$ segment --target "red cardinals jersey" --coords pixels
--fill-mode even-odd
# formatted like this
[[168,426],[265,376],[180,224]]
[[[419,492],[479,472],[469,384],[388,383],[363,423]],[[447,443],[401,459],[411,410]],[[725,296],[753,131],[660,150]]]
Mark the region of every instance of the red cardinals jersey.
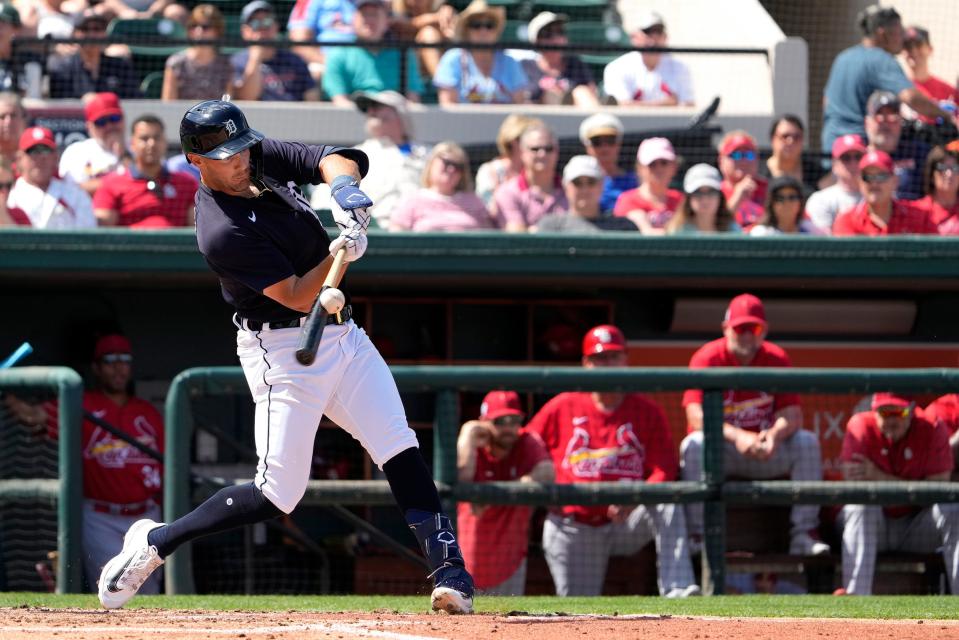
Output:
[[[661,482],[675,479],[678,466],[676,451],[663,410],[655,403],[638,394],[626,394],[617,409],[607,412],[596,406],[589,392],[569,392],[554,397],[533,417],[527,429],[540,435],[555,464],[557,483],[613,481],[634,481]],[[606,506],[567,505],[561,508],[563,515],[574,517],[577,521],[600,526],[609,521]]]
[[[786,407],[800,404],[799,394],[785,393],[770,394],[760,391],[737,390],[724,392],[723,399],[725,422],[746,430],[757,432],[771,427],[776,413]],[[713,367],[733,367],[742,366],[730,352],[727,347],[726,338],[722,337],[704,345],[693,354],[688,368],[694,369]],[[782,348],[768,341],[764,341],[751,362],[744,366],[757,367],[791,367],[791,362],[787,354]],[[684,407],[693,403],[703,403],[703,390],[691,389],[684,392],[682,403]],[[694,431],[692,427],[688,425],[688,431]]]
[[[910,428],[902,439],[894,443],[880,431],[874,411],[857,413],[848,421],[840,459],[845,462],[853,461],[853,454],[861,454],[871,461],[883,472],[905,480],[919,480],[933,475],[953,470],[953,459],[948,440],[949,430],[933,424],[920,415],[913,416]],[[886,514],[892,517],[897,517],[918,511],[915,507],[895,506],[883,508]]]
[[840,214],[834,222],[832,231],[834,236],[853,236],[857,235],[874,236],[882,236],[898,234],[938,234],[938,227],[932,220],[929,212],[909,202],[900,200],[893,200],[893,212],[887,224],[880,226],[870,213],[865,202],[855,205],[852,209]]
[[[102,179],[101,185],[94,195],[93,206],[97,209],[118,211],[117,226],[131,226],[151,216],[160,216],[171,226],[186,226],[189,209],[193,206],[198,184],[190,175],[175,172],[167,173],[155,181],[136,175],[128,169],[122,168],[116,172],[109,174]],[[150,185],[155,185],[151,191]]]
[[[496,505],[485,506],[477,504],[482,510],[479,516],[473,513],[473,504],[462,502],[458,504],[457,519],[458,542],[464,556],[467,568],[472,575],[477,588],[487,589],[500,584],[513,575],[527,553],[529,524],[532,512],[531,507]],[[501,460],[493,459],[485,448],[477,448],[477,462],[473,482],[514,481],[527,474],[539,463],[550,458],[540,438],[533,433],[521,432],[519,438],[507,456]]]
[[[119,504],[142,502],[154,496],[161,490],[162,468],[160,463],[91,422],[84,419],[82,431],[83,473],[84,497]],[[161,452],[164,439],[162,416],[148,402],[132,396],[124,407],[119,406],[100,392],[86,392],[83,401],[84,409],[135,438],[141,443]]]
[[926,407],[923,414],[926,420],[936,425],[946,429],[950,435],[955,433],[959,428],[959,394],[947,394],[935,400]]

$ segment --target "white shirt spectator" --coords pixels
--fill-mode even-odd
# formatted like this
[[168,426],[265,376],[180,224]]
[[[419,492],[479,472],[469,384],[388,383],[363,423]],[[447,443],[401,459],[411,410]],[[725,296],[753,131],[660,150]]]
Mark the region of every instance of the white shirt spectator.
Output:
[[82,184],[94,178],[99,177],[114,170],[120,161],[116,154],[109,150],[105,149],[93,138],[88,139],[70,144],[62,153],[59,164],[59,176],[70,179],[77,184]]
[[82,188],[70,181],[52,177],[49,187],[46,191],[28,183],[22,177],[17,179],[8,197],[7,206],[10,211],[17,209],[27,217],[34,228],[57,230],[65,230],[96,227],[97,223],[93,211],[92,200]]
[[650,71],[644,64],[641,53],[633,51],[625,54],[610,62],[604,69],[604,89],[607,94],[614,97],[621,104],[661,100],[674,95],[680,105],[695,102],[690,74],[686,65],[667,54],[662,55],[656,68]]
[[839,184],[836,184],[816,192],[808,197],[805,207],[806,215],[812,223],[826,234],[830,234],[834,222],[840,213],[852,208],[862,200],[862,194],[858,191],[848,191]]

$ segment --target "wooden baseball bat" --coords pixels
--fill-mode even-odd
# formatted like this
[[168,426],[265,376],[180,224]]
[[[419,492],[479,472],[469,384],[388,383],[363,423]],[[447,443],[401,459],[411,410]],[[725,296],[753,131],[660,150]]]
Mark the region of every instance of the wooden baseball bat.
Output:
[[344,274],[347,263],[345,262],[346,248],[342,247],[336,254],[327,276],[315,300],[312,308],[302,328],[295,355],[298,362],[302,365],[307,366],[313,363],[324,328],[329,314],[320,302],[322,291],[338,286]]

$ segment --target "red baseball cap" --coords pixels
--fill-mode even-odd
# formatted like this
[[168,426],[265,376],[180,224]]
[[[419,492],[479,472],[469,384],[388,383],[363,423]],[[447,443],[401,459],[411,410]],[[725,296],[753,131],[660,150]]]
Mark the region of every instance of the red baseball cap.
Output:
[[132,354],[131,343],[127,337],[117,334],[110,334],[100,338],[97,342],[94,351],[94,359],[99,359],[105,355],[112,354]]
[[720,155],[727,156],[734,151],[742,149],[746,149],[756,151],[757,147],[755,142],[751,136],[744,134],[736,134],[729,137],[722,145],[720,149]]
[[904,396],[890,392],[878,392],[873,395],[871,404],[871,408],[875,410],[881,407],[887,406],[906,407],[912,405],[912,400]]
[[735,327],[745,324],[758,324],[767,325],[763,303],[759,298],[751,294],[745,293],[732,299],[726,311],[724,319],[724,325],[731,327]]
[[863,154],[867,153],[867,148],[860,135],[854,134],[848,134],[836,138],[833,143],[831,152],[832,158],[837,159],[847,152],[852,150],[857,151]]
[[623,333],[615,326],[606,324],[597,326],[589,330],[583,338],[582,349],[583,356],[587,356],[599,353],[611,351],[626,351],[626,342]]
[[869,167],[878,167],[889,173],[894,173],[894,164],[892,159],[886,152],[879,150],[872,150],[865,154],[860,161],[859,168],[862,171]]
[[521,406],[520,398],[515,391],[491,391],[484,398],[480,410],[480,419],[485,420],[494,420],[500,417],[510,415],[524,415]]
[[102,92],[96,94],[84,107],[85,118],[87,122],[92,122],[104,116],[117,115],[123,116],[123,112],[120,105],[119,97],[115,93],[109,92]]
[[44,127],[30,127],[24,131],[19,140],[18,148],[22,151],[27,151],[32,148],[39,145],[45,146],[55,151],[57,147],[52,131]]

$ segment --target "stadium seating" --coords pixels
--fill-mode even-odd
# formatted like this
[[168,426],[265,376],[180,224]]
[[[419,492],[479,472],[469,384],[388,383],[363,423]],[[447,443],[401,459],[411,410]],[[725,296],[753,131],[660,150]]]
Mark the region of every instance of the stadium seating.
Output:
[[157,56],[168,56],[182,49],[183,45],[163,45],[163,41],[170,40],[185,40],[187,36],[184,26],[172,20],[159,18],[147,19],[123,19],[117,18],[110,22],[107,29],[107,35],[111,37],[121,37],[141,40],[145,42],[154,42],[158,44],[141,44],[131,45],[131,50],[134,55]]
[[140,86],[140,90],[145,99],[159,99],[161,95],[164,73],[163,71],[154,71],[147,74],[143,79]]

